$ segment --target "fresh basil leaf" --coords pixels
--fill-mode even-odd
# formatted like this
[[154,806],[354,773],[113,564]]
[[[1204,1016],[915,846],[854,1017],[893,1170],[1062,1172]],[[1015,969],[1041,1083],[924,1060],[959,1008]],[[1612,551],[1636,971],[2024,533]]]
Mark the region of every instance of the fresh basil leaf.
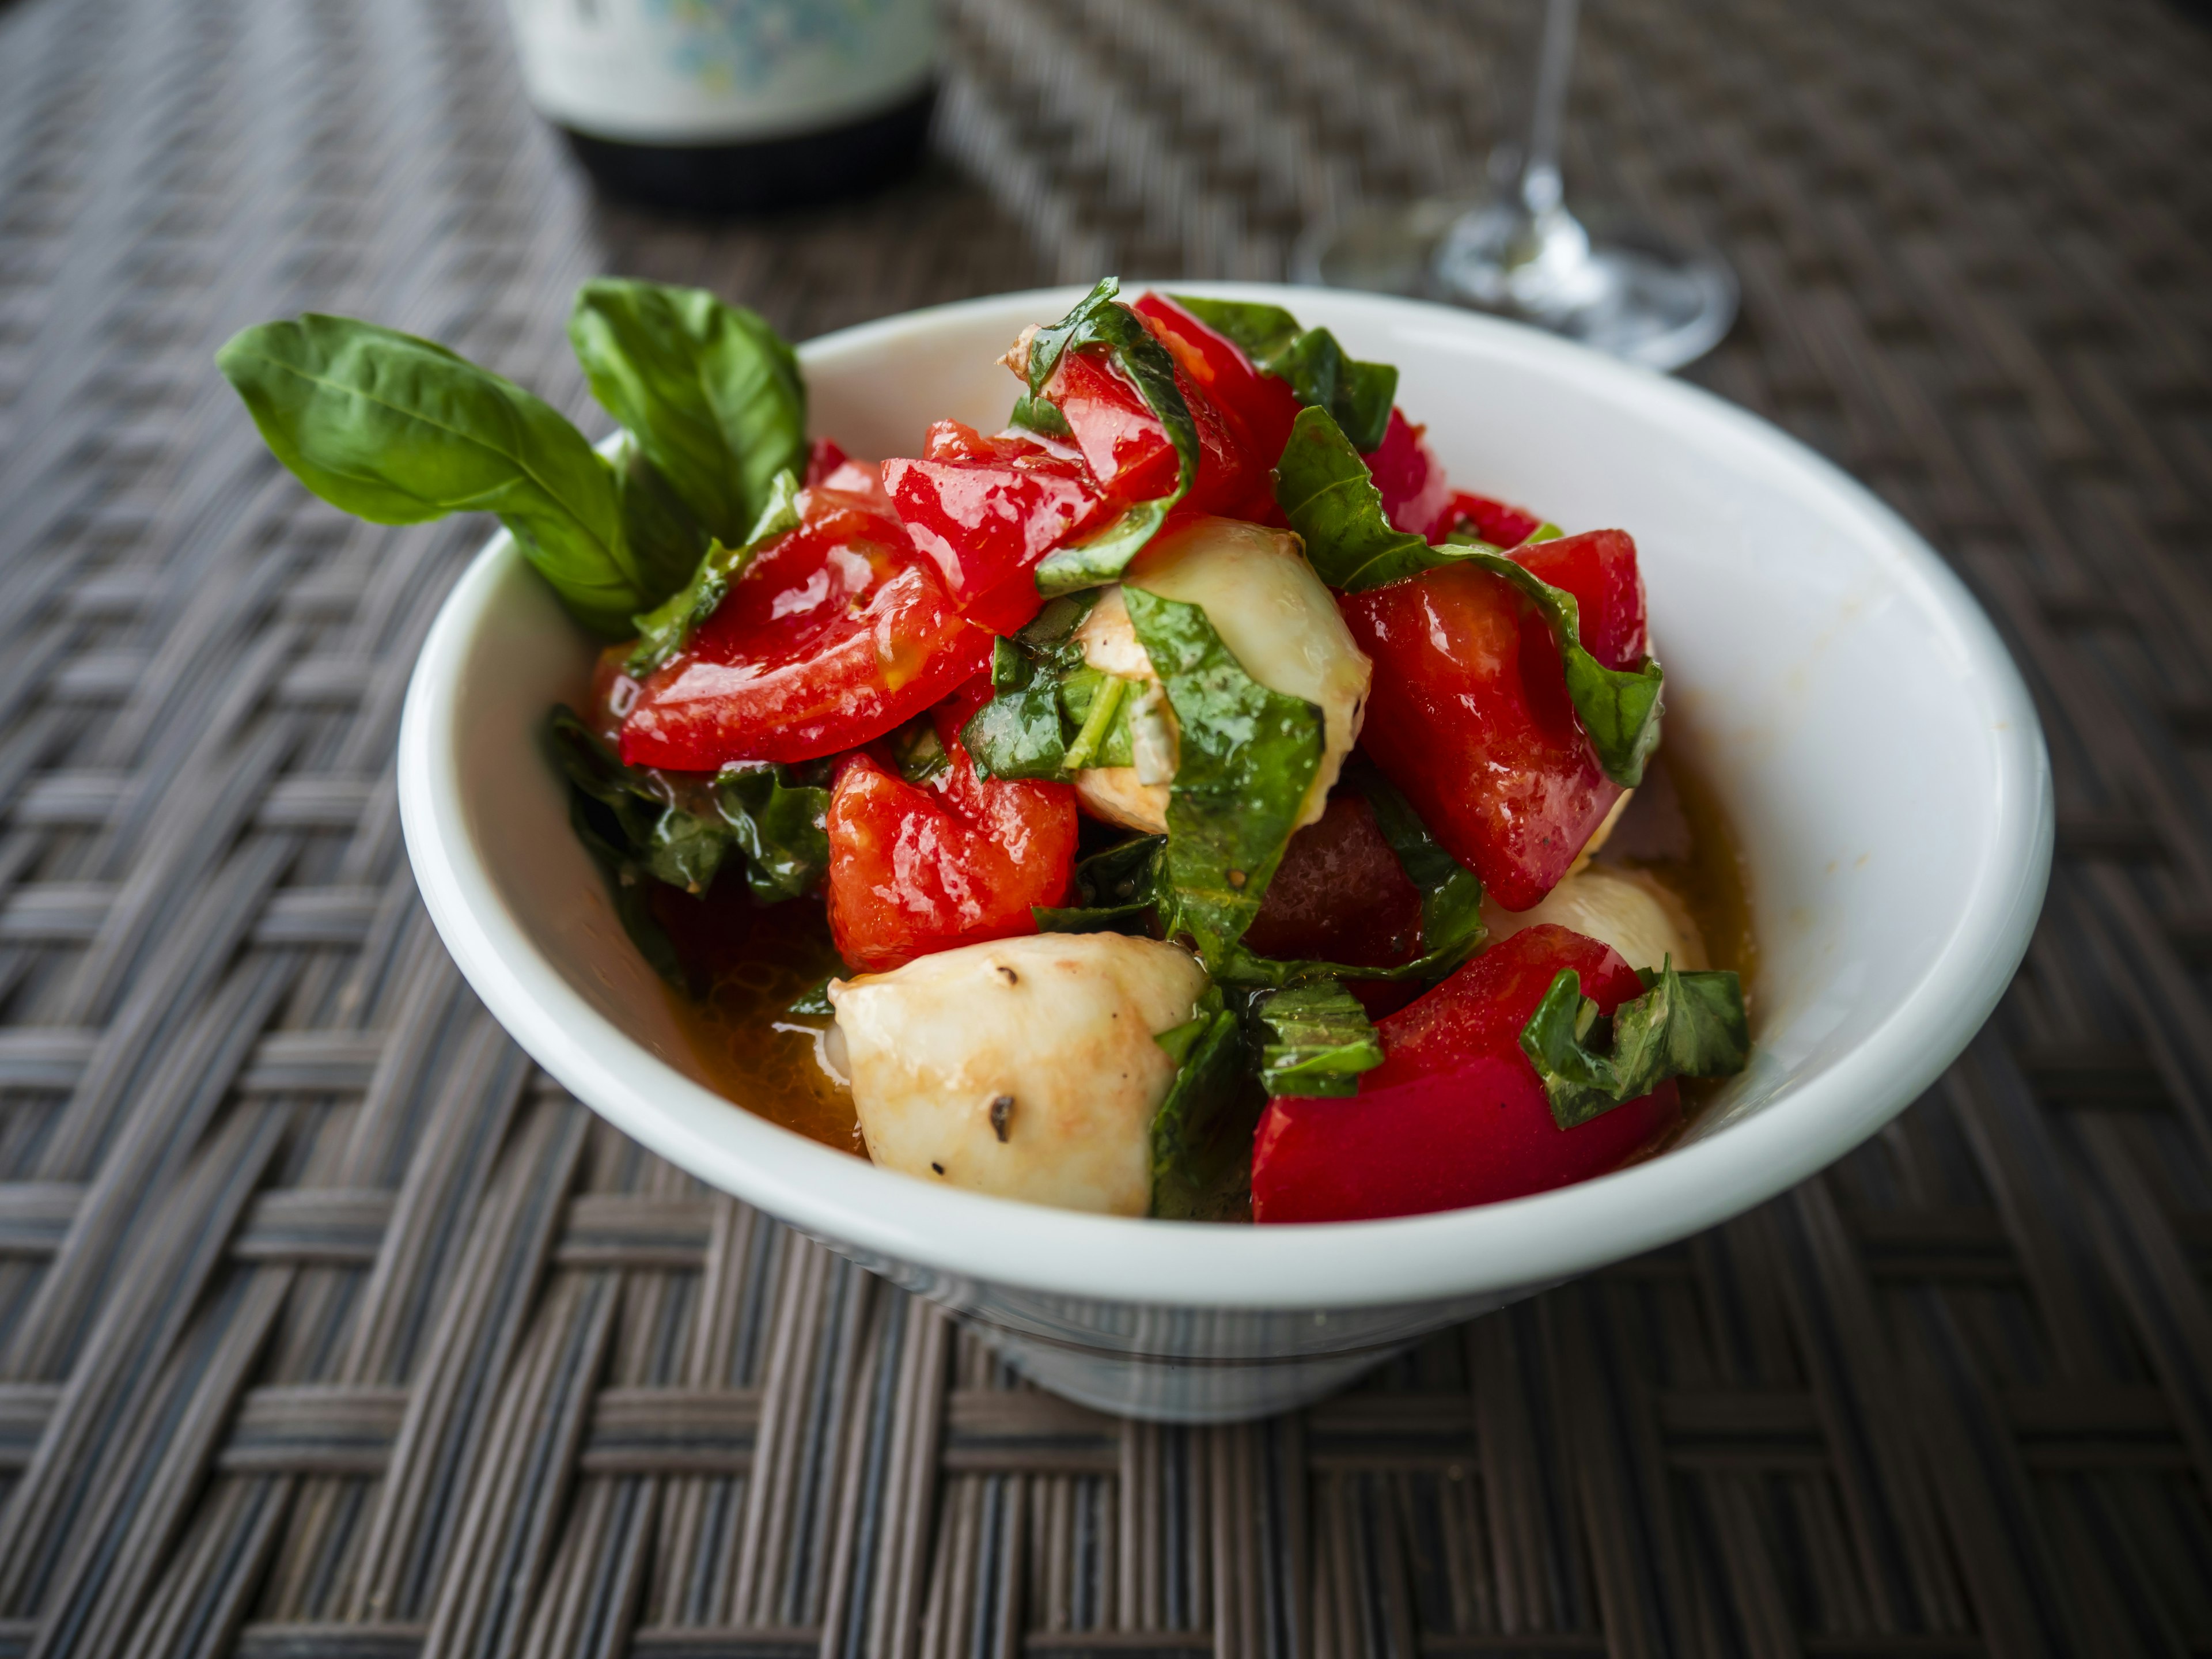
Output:
[[1456,550],[1436,550],[1419,535],[1397,530],[1389,523],[1367,464],[1327,410],[1310,406],[1299,412],[1276,469],[1275,498],[1304,545],[1307,558],[1324,583],[1342,592],[1359,592],[1410,577],[1449,561]]
[[1362,1005],[1334,978],[1323,978],[1267,994],[1255,1002],[1252,1017],[1262,1032],[1260,1082],[1270,1096],[1342,1097],[1358,1093],[1359,1075],[1384,1063],[1379,1038]]
[[926,713],[908,721],[891,733],[888,744],[902,778],[910,785],[920,787],[945,770],[951,759],[929,714]]
[[1481,918],[1482,887],[1479,877],[1459,863],[1432,836],[1409,802],[1376,768],[1364,764],[1351,769],[1350,781],[1366,797],[1382,836],[1421,896],[1423,957],[1431,967],[1417,977],[1442,976],[1480,947],[1486,932]]
[[778,473],[803,471],[806,463],[806,397],[804,379],[792,349],[762,317],[705,291],[617,278],[588,281],[578,293],[568,325],[570,340],[596,398],[626,429],[708,533],[731,543],[745,535],[767,508]]
[[1180,499],[1186,486],[1181,486],[1169,496],[1132,505],[1115,516],[1105,527],[1086,539],[1055,549],[1036,565],[1033,574],[1039,592],[1048,597],[1092,588],[1115,580],[1161,528],[1170,507]]
[[1649,654],[1632,669],[1613,670],[1599,662],[1581,643],[1577,600],[1492,547],[1478,542],[1437,546],[1390,526],[1366,465],[1325,410],[1301,410],[1278,470],[1277,498],[1318,575],[1330,586],[1349,592],[1366,592],[1450,563],[1473,563],[1510,581],[1538,608],[1559,648],[1568,694],[1605,775],[1624,788],[1637,787],[1662,732],[1663,672]]
[[1208,988],[1194,1019],[1155,1037],[1178,1064],[1177,1074],[1155,1115],[1151,1131],[1153,1217],[1171,1219],[1225,1218],[1223,1188],[1234,1176],[1249,1152],[1249,1133],[1239,1104],[1255,1105],[1239,1020],[1216,988]]
[[276,458],[315,494],[343,510],[380,525],[414,524],[468,510],[495,513],[570,611],[588,628],[613,638],[627,635],[629,617],[659,598],[624,537],[615,470],[561,414],[530,392],[429,341],[353,319],[313,313],[245,329],[220,349],[216,360]]
[[1302,404],[1328,410],[1363,453],[1381,444],[1394,403],[1399,371],[1393,366],[1351,360],[1327,330],[1302,330],[1291,313],[1276,306],[1170,295],[1175,302],[1240,348],[1257,368],[1286,382]]
[[1048,597],[1113,581],[1160,529],[1170,508],[1187,494],[1198,472],[1200,453],[1195,425],[1176,377],[1173,358],[1133,313],[1118,302],[1119,282],[1112,276],[1103,279],[1060,321],[1038,330],[1030,338],[1026,368],[1031,410],[1066,352],[1103,346],[1115,368],[1127,378],[1163,426],[1178,456],[1179,473],[1176,487],[1165,496],[1134,504],[1085,541],[1057,550],[1039,564],[1035,573],[1038,591]]
[[799,526],[797,476],[787,470],[777,475],[766,507],[747,538],[733,549],[713,539],[684,586],[657,607],[632,619],[639,637],[624,665],[633,678],[642,678],[686,647],[694,631],[708,621],[763,545]]
[[1074,873],[1078,904],[1068,907],[1034,907],[1032,913],[1040,931],[1071,933],[1111,931],[1141,933],[1151,931],[1159,910],[1161,871],[1166,837],[1146,835],[1114,845],[1079,862]]
[[1170,931],[1188,930],[1210,968],[1222,961],[1255,916],[1321,766],[1324,746],[1323,717],[1318,707],[1261,686],[1243,670],[1200,607],[1126,586],[1122,592],[1133,629],[1159,676],[1180,732],[1177,769],[1170,788],[1164,866],[1173,907]]
[[619,515],[624,535],[645,591],[659,595],[673,594],[690,580],[712,540],[679,495],[627,435],[616,462]]
[[830,854],[825,825],[830,793],[827,763],[809,763],[803,766],[767,765],[726,769],[714,779],[714,798],[720,814],[746,857],[745,877],[750,891],[757,902],[772,903],[803,896],[817,889],[827,874]]
[[573,831],[601,872],[619,922],[646,962],[664,981],[689,995],[696,990],[671,939],[651,908],[651,878],[633,855],[610,809],[579,787],[569,790],[570,819]]
[[1573,969],[1561,969],[1520,1035],[1519,1044],[1540,1075],[1557,1127],[1570,1129],[1650,1092],[1668,1078],[1728,1076],[1743,1069],[1750,1053],[1747,1022],[1739,977],[1731,971],[1678,973],[1668,957],[1659,971],[1639,970],[1645,992],[1619,1006],[1609,1021],[1600,1015],[1596,1003],[1582,996],[1578,977]]
[[569,783],[607,810],[614,827],[609,833],[641,873],[695,894],[704,893],[738,842],[699,778],[623,766],[606,744],[568,709],[560,707],[550,717],[547,732],[556,760]]
[[1008,425],[1012,428],[1024,428],[1040,434],[1063,439],[1073,438],[1073,430],[1057,405],[1041,395],[1026,393],[1018,398],[1010,413]]
[[786,1012],[788,1017],[803,1019],[823,1018],[835,1018],[836,1010],[828,995],[829,979],[825,979],[807,988],[787,1006]]
[[1016,634],[994,641],[992,672],[994,698],[977,709],[963,729],[962,738],[980,775],[986,777],[1057,780],[1063,777],[1066,739],[1058,683],[1063,674],[1079,671],[1083,657],[1071,638],[1096,601],[1094,593],[1055,597]]

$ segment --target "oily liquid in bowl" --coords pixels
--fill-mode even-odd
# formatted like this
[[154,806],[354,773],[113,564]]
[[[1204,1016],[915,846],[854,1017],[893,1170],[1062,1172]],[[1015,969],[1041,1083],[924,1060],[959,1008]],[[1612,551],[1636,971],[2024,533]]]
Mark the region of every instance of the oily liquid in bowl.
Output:
[[[820,1046],[826,1019],[791,1014],[790,1003],[828,976],[845,972],[831,942],[823,904],[811,897],[763,908],[750,902],[739,883],[730,881],[697,899],[665,887],[655,890],[655,908],[702,996],[666,994],[678,1025],[717,1093],[764,1118],[835,1149],[867,1156],[850,1095],[822,1060]],[[1662,750],[1596,863],[1644,871],[1680,900],[1700,929],[1711,967],[1735,969],[1752,996],[1757,953],[1743,871],[1718,799],[1691,764]],[[1685,1125],[1692,1119],[1718,1084],[1684,1082]]]

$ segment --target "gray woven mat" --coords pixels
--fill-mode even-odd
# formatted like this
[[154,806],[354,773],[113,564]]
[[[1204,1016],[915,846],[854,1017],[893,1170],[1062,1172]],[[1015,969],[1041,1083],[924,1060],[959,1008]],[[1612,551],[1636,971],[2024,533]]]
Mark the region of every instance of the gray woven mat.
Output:
[[2188,1654],[2212,1648],[2212,37],[2155,2],[1592,0],[1570,159],[1575,187],[1717,239],[1746,279],[1747,316],[1703,378],[1835,455],[1922,526],[1984,596],[2036,686],[2057,761],[2063,859],[2032,957],[1993,1024],[1923,1103],[1867,1148],[1760,1213],[1426,1345],[1354,1393],[1291,1421],[1200,1432],[1115,1424],[1026,1390],[933,1315],[642,1153],[539,1077],[463,990],[416,904],[397,835],[390,759],[404,678],[430,615],[482,527],[386,533],[339,520],[276,471],[208,361],[234,326],[308,307],[361,312],[449,340],[581,411],[558,325],[575,283],[602,268],[708,283],[801,335],[930,301],[1097,273],[1273,276],[1299,223],[1342,201],[1448,187],[1479,153],[1504,19],[1403,0],[953,0],[957,74],[928,178],[896,198],[763,228],[703,229],[593,206],[520,100],[493,0],[20,0],[0,20],[0,1655],[636,1653],[754,1659],[1172,1656]]

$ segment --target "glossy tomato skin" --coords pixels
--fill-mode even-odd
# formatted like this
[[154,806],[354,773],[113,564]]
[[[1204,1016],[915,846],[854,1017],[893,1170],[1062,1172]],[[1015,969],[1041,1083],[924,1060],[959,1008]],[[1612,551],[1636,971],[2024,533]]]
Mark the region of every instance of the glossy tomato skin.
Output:
[[1017,432],[986,439],[960,422],[944,421],[932,426],[923,459],[888,460],[882,467],[883,483],[916,547],[932,561],[954,603],[969,621],[994,634],[1011,634],[1028,622],[1042,605],[1031,573],[1052,550],[1079,536],[1104,517],[1110,507],[1081,457],[1069,446],[1050,444]]
[[841,752],[872,740],[934,704],[976,673],[990,655],[991,636],[960,618],[933,566],[919,555],[881,493],[823,487],[801,491],[799,526],[762,549],[685,651],[653,672],[639,690],[621,732],[621,756],[627,763],[702,772],[743,761],[796,762]]
[[[1045,395],[1060,410],[1100,488],[1118,507],[1157,499],[1176,488],[1181,461],[1164,426],[1132,382],[1122,376],[1103,349],[1088,349],[1064,355],[1045,387]],[[1266,465],[1256,461],[1248,438],[1179,366],[1176,380],[1185,398],[1199,442],[1199,466],[1189,491],[1176,510],[1178,516],[1235,515],[1265,483]]]
[[949,763],[933,778],[916,787],[868,752],[856,754],[841,763],[828,812],[830,923],[839,953],[857,972],[886,972],[921,956],[965,944],[1035,933],[1031,906],[1061,904],[1071,890],[1079,817],[1071,785],[979,778],[959,738],[960,726],[991,693],[987,680],[966,689],[932,712]]
[[1254,1218],[1261,1224],[1347,1220],[1431,1212],[1526,1195],[1586,1179],[1612,1169],[1668,1127],[1680,1115],[1674,1082],[1570,1130],[1559,1128],[1534,1067],[1518,1048],[1518,1035],[1560,969],[1574,969],[1585,994],[1608,1013],[1642,990],[1639,977],[1611,947],[1562,928],[1543,925],[1510,937],[1379,1026],[1385,1064],[1363,1077],[1359,1094],[1349,1098],[1277,1097],[1270,1102],[1255,1135],[1253,1171]]
[[1400,531],[1425,536],[1449,506],[1453,495],[1443,469],[1425,441],[1425,428],[1410,424],[1401,410],[1394,407],[1380,445],[1364,457],[1389,521]]
[[1510,550],[1520,547],[1544,522],[1534,512],[1485,496],[1459,490],[1451,494],[1443,510],[1425,532],[1431,543],[1443,543],[1465,522],[1480,539],[1497,547]]
[[1258,468],[1263,473],[1279,460],[1301,406],[1287,383],[1257,368],[1239,347],[1166,296],[1154,292],[1142,296],[1133,307],[1149,330],[1169,350],[1182,375],[1197,386],[1243,432]]
[[[1243,942],[1268,957],[1327,961],[1362,967],[1392,967],[1412,961],[1422,950],[1421,897],[1376,824],[1371,805],[1355,791],[1333,794],[1320,820],[1294,833]],[[1413,988],[1385,981],[1347,981],[1346,984],[1374,1018],[1392,1012],[1412,1000]]]
[[[1603,775],[1569,700],[1558,652],[1545,624],[1506,580],[1468,565],[1449,566],[1370,592],[1340,596],[1340,611],[1375,670],[1361,745],[1410,801],[1443,845],[1481,878],[1492,897],[1510,911],[1530,908],[1561,878],[1622,792]],[[1645,614],[1632,540],[1620,531],[1601,531],[1517,550],[1513,556],[1578,599],[1582,642],[1610,667],[1629,667],[1645,650]]]

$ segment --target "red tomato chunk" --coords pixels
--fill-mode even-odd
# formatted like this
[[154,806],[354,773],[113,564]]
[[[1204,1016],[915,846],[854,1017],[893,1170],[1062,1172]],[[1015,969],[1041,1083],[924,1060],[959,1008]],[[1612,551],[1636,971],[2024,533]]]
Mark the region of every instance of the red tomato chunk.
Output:
[[923,459],[892,459],[883,464],[883,481],[916,547],[931,559],[953,602],[969,621],[996,634],[1011,634],[1029,621],[1042,605],[1031,573],[1045,556],[1103,518],[1106,503],[1079,454],[1015,432],[986,439],[960,422],[944,421],[931,427]]
[[[1361,744],[1409,799],[1442,844],[1480,878],[1497,902],[1511,911],[1533,908],[1564,875],[1622,792],[1603,775],[1569,700],[1557,647],[1544,622],[1505,579],[1463,564],[1339,600],[1351,632],[1376,667]],[[1582,643],[1609,667],[1630,667],[1645,650],[1645,605],[1632,538],[1620,531],[1600,531],[1517,550],[1513,557],[1578,599]]]
[[1425,442],[1425,428],[1413,426],[1394,406],[1381,444],[1364,458],[1382,500],[1385,514],[1397,530],[1425,536],[1449,506],[1453,495],[1443,470]]
[[1360,1093],[1349,1098],[1276,1097],[1268,1103],[1255,1138],[1252,1182],[1255,1221],[1270,1223],[1348,1220],[1417,1214],[1497,1201],[1579,1182],[1613,1169],[1674,1123],[1680,1108],[1674,1082],[1568,1131],[1557,1127],[1535,1069],[1518,1047],[1518,1036],[1561,968],[1575,969],[1583,991],[1607,1014],[1641,991],[1639,977],[1611,947],[1558,927],[1539,926],[1508,938],[1378,1027],[1386,1062],[1362,1078]]
[[1481,540],[1498,548],[1518,549],[1543,523],[1539,516],[1527,510],[1487,497],[1466,492],[1455,492],[1426,534],[1432,543],[1442,543],[1464,524]]
[[[1243,942],[1260,954],[1278,958],[1315,959],[1363,967],[1392,967],[1412,961],[1422,950],[1421,896],[1382,836],[1368,800],[1354,792],[1333,795],[1322,818],[1294,834]],[[1389,981],[1347,981],[1346,985],[1374,1018],[1393,1011],[1410,999],[1412,988]]]
[[989,657],[991,637],[957,616],[934,568],[921,556],[880,493],[824,486],[800,493],[800,526],[763,548],[686,649],[646,680],[623,726],[620,751],[625,763],[702,772],[741,761],[796,762],[858,748],[927,708],[975,674]]
[[1065,903],[1072,883],[1078,824],[1073,789],[1065,783],[980,779],[958,736],[960,726],[990,694],[988,683],[979,682],[932,712],[950,763],[921,786],[912,785],[868,754],[854,755],[840,768],[828,815],[830,922],[838,952],[856,971],[886,972],[924,955],[963,945],[1036,933],[1031,906]]

